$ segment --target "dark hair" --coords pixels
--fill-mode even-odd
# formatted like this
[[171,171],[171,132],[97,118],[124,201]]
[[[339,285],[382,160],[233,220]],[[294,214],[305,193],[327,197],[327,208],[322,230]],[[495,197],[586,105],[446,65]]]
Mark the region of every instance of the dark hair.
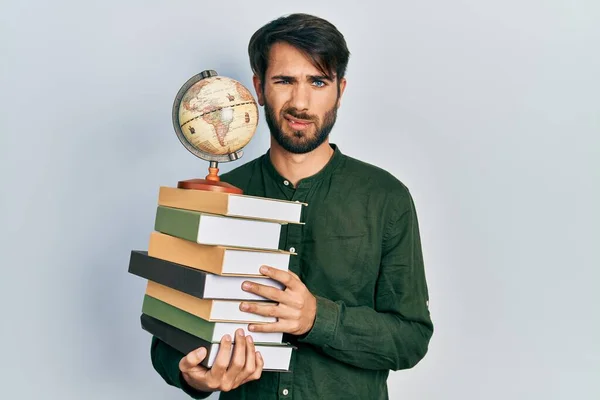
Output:
[[277,42],[286,42],[306,54],[311,59],[313,63],[324,75],[333,79],[333,73],[337,77],[338,83],[345,75],[350,54],[343,36],[332,23],[318,17],[301,13],[295,13],[287,16],[283,16],[268,23],[255,32],[249,41],[248,52],[253,73],[257,75],[263,85],[268,64],[269,52],[272,45]]

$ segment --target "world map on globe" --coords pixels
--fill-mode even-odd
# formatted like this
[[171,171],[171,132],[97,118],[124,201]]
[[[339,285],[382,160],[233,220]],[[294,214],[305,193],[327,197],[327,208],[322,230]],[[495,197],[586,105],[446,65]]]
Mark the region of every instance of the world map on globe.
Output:
[[179,108],[179,123],[181,131],[189,143],[194,147],[204,152],[215,155],[224,155],[233,153],[246,146],[253,136],[258,124],[258,107],[252,95],[245,86],[233,79],[221,76],[215,76],[202,79],[192,85],[183,96]]

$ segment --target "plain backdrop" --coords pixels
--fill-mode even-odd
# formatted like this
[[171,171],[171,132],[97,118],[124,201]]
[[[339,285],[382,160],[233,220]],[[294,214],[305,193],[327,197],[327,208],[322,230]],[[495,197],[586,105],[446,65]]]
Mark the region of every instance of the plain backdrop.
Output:
[[[252,87],[246,46],[252,33],[269,20],[291,12],[309,12],[329,19],[344,33],[352,54],[348,69],[348,86],[331,139],[345,153],[389,170],[408,186],[414,196],[420,221],[435,332],[428,355],[414,369],[390,373],[390,398],[415,400],[600,399],[599,243],[600,165],[600,4],[597,0],[409,1],[317,1],[291,2],[231,0],[227,2],[106,0],[100,1],[0,1],[0,260],[0,399],[183,399],[187,396],[165,384],[151,366],[149,352],[150,337],[138,325],[145,281],[127,273],[130,250],[145,249],[153,226],[158,187],[207,174],[207,164],[190,153],[177,140],[171,122],[172,101],[183,82],[203,69],[212,69]],[[261,110],[261,123],[242,160],[220,166],[225,172],[264,153],[270,138]]]

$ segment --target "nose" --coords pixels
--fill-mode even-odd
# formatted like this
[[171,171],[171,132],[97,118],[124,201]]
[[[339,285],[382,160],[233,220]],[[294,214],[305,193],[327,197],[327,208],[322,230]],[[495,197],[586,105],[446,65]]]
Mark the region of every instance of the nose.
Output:
[[291,93],[290,106],[294,108],[299,111],[306,111],[309,109],[310,97],[310,89],[308,85],[302,84],[296,84],[293,89]]

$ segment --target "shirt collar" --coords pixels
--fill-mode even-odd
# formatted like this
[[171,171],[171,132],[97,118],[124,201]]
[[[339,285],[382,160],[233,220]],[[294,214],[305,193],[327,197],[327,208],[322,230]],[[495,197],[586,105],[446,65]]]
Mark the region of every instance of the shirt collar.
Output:
[[[314,183],[329,177],[338,166],[344,157],[344,156],[336,144],[330,143],[329,145],[334,151],[332,156],[324,167],[320,171],[313,175],[302,179],[297,185],[297,187],[309,187]],[[270,148],[263,157],[263,167],[267,172],[269,176],[281,185],[285,186],[292,189],[290,182],[277,171],[270,158]],[[287,186],[284,182],[289,182]]]

